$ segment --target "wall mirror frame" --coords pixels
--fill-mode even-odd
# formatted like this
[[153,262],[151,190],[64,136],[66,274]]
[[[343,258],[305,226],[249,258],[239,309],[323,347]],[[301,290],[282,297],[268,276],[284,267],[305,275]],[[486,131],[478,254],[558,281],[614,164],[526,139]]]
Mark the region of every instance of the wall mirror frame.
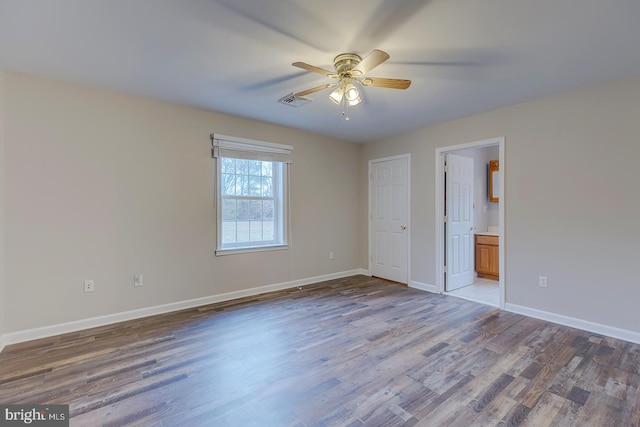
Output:
[[501,191],[499,183],[500,182],[499,177],[500,170],[499,165],[499,160],[491,160],[489,163],[489,202],[499,202],[500,196]]

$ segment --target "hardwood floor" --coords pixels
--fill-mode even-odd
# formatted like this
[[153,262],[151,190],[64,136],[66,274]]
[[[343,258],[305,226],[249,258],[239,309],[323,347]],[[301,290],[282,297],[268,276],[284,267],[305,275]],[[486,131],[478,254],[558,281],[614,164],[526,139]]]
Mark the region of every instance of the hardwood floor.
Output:
[[71,426],[383,426],[640,426],[640,346],[626,342],[510,313],[457,298],[423,292],[363,275],[292,289],[14,345],[7,347],[0,355],[0,402],[6,404],[70,404]]

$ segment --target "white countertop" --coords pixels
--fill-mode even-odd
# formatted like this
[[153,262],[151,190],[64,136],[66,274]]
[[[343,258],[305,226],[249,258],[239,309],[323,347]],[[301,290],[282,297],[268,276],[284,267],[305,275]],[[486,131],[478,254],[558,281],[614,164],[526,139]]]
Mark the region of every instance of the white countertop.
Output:
[[482,232],[474,233],[478,235],[491,236],[499,236],[499,227],[497,226],[489,225],[486,232]]

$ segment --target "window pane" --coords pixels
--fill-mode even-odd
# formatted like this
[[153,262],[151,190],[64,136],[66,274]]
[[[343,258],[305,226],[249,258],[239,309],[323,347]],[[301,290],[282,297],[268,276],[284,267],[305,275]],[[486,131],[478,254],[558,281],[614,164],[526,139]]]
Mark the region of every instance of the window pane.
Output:
[[251,160],[253,161],[249,161],[249,173],[250,175],[259,176],[262,174],[262,166],[263,162],[261,161]]
[[223,221],[236,221],[237,213],[237,201],[234,199],[229,199],[225,198],[222,202],[222,213]]
[[236,195],[240,195],[245,196],[249,195],[248,186],[249,188],[248,176],[244,175],[237,175],[236,178]]
[[268,177],[263,177],[262,180],[261,185],[262,189],[262,193],[261,195],[265,197],[273,197],[272,178]]
[[227,158],[222,158],[221,161],[221,173],[235,174],[235,159]]
[[236,162],[236,174],[241,175],[241,174],[246,175],[248,174],[248,162],[250,161],[243,159],[237,159]]
[[249,176],[248,179],[248,191],[249,195],[254,196],[260,196],[261,194],[261,178],[259,177],[253,176]]
[[263,239],[266,240],[270,241],[275,239],[274,230],[274,221],[272,220],[270,221],[264,221],[262,222],[263,228]]
[[262,162],[262,171],[261,175],[264,176],[272,176],[272,169],[273,163],[271,162]]
[[223,222],[222,227],[222,243],[225,244],[236,243],[236,221],[230,222]]
[[222,243],[236,243],[236,200],[232,199],[223,199],[222,206]]
[[222,181],[221,186],[223,195],[236,195],[236,176],[229,174],[222,174]]
[[251,200],[250,203],[250,219],[253,220],[262,220],[263,216],[263,205],[261,200]]
[[262,221],[250,221],[250,237],[251,241],[261,241],[263,240],[262,231]]
[[249,221],[238,221],[237,224],[237,231],[236,233],[237,237],[236,241],[239,242],[249,242],[250,240],[249,228],[250,224]]
[[263,204],[263,218],[267,220],[273,220],[275,216],[274,213],[275,205],[273,200],[266,200],[262,202]]
[[237,203],[237,220],[240,221],[247,221],[251,219],[250,206],[250,201],[248,200],[238,200]]

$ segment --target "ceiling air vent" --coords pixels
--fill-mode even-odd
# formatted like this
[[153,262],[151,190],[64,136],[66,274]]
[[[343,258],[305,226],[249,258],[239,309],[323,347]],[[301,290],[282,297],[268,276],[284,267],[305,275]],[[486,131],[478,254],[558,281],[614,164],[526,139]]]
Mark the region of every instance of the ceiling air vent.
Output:
[[312,100],[307,98],[296,96],[292,93],[292,94],[286,96],[278,100],[280,103],[294,107],[299,107],[308,103]]

